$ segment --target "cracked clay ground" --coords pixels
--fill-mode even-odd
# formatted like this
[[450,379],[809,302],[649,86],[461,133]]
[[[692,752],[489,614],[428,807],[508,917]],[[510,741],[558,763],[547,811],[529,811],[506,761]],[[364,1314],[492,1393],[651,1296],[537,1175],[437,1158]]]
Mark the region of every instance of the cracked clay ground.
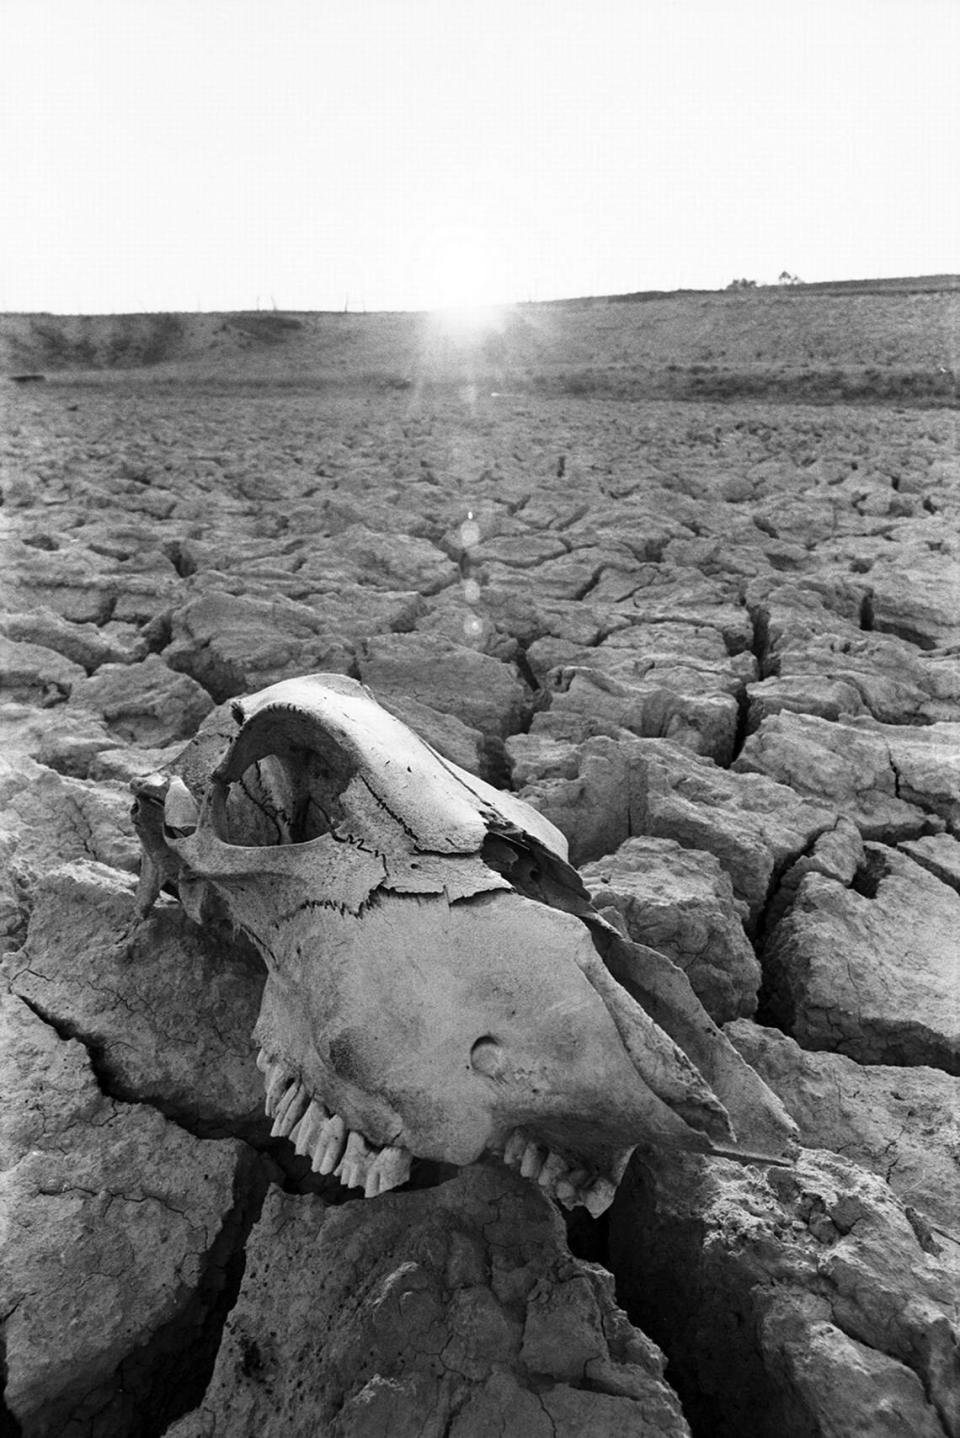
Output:
[[[471,1438],[629,1434],[751,1438],[960,1433],[960,534],[957,411],[944,407],[611,399],[515,390],[188,383],[105,373],[2,391],[4,746],[0,758],[0,918],[6,938],[0,1048],[0,1312],[4,1389],[0,1431],[32,1438],[232,1438],[249,1434]],[[804,1151],[793,1171],[638,1153],[608,1216],[565,1223],[538,1189],[496,1164],[417,1172],[406,1189],[363,1203],[315,1175],[266,1127],[252,1041],[263,971],[229,936],[199,932],[169,897],[138,918],[129,781],[161,767],[218,703],[313,670],[350,673],[456,762],[525,797],[563,831],[597,905],[684,967],[701,1001],[798,1122]]]

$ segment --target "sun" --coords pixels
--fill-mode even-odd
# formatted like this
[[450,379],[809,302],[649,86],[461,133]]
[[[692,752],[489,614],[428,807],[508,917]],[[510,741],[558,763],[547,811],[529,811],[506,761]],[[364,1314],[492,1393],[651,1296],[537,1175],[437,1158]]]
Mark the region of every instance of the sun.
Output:
[[435,232],[424,247],[422,289],[432,326],[452,339],[466,343],[503,328],[504,314],[508,308],[509,282],[497,246],[491,238],[475,230],[460,228]]

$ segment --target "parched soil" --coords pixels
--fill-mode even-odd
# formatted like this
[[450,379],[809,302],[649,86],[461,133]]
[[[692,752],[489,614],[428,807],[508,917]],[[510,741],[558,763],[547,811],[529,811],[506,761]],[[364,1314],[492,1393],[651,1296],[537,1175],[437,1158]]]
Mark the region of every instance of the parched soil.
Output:
[[[152,371],[112,369],[133,351],[94,333],[17,329],[11,353],[22,368],[71,367],[2,393],[4,743],[0,796],[10,1112],[0,1130],[4,1206],[22,1261],[0,1261],[9,1431],[117,1435],[315,1431],[362,1435],[383,1379],[410,1425],[419,1412],[441,1432],[526,1431],[789,1435],[916,1432],[955,1435],[960,1402],[949,1297],[960,1253],[960,1034],[956,937],[960,930],[960,448],[952,388],[952,297],[835,295],[817,319],[813,296],[692,298],[666,343],[655,302],[572,311],[547,341],[535,308],[469,352],[393,317],[275,317],[217,317],[232,363],[221,368],[210,335],[189,355],[190,318],[163,331],[179,358],[143,327]],[[461,1355],[429,1368],[380,1317],[389,1275],[365,1276],[360,1220],[338,1218],[316,1303],[346,1304],[341,1347],[334,1307],[309,1362],[287,1334],[270,1267],[295,1275],[308,1260],[293,1242],[299,1202],[314,1246],[339,1194],[305,1179],[256,1117],[260,1084],[246,1040],[256,1007],[255,961],[211,952],[170,900],[144,931],[132,909],[137,847],[128,816],[128,781],[163,766],[215,705],[294,674],[323,671],[356,676],[457,762],[522,795],[561,828],[597,902],[684,967],[701,1000],[799,1123],[804,1181],[723,1165],[653,1171],[638,1160],[606,1225],[573,1224],[572,1249],[613,1269],[619,1302],[649,1338],[627,1340],[611,1296],[544,1219],[537,1254],[495,1237],[493,1179],[428,1200],[421,1219],[453,1245],[445,1268],[415,1245],[418,1190],[372,1201],[371,1244],[397,1256],[425,1348]],[[804,365],[867,385],[856,403],[794,403]],[[288,1373],[305,1362],[322,1400],[315,1412]],[[189,1350],[192,1366],[180,1392],[167,1382]],[[927,376],[908,393],[890,374]],[[743,397],[753,372],[766,399]]]

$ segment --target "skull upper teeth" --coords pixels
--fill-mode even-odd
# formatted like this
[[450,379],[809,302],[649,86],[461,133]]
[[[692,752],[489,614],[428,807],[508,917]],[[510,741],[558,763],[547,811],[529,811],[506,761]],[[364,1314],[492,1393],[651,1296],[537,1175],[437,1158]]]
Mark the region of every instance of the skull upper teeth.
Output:
[[277,1104],[271,1136],[276,1137],[280,1136],[287,1137],[299,1123],[311,1101],[309,1093],[301,1083],[295,1083],[283,1093]]
[[364,1188],[365,1197],[371,1197],[395,1187],[406,1181],[410,1174],[411,1158],[409,1151],[399,1147],[389,1146],[380,1150],[373,1159],[368,1168]]
[[257,1066],[264,1075],[266,1091],[265,1108],[268,1117],[273,1117],[272,1136],[289,1138],[299,1156],[310,1157],[312,1170],[323,1175],[335,1174],[345,1187],[363,1187],[365,1197],[372,1197],[401,1185],[409,1178],[412,1156],[406,1149],[394,1146],[377,1147],[358,1132],[350,1130],[341,1116],[331,1112],[318,1100],[312,1097],[302,1082],[261,1049],[257,1057]]
[[330,1117],[326,1109],[315,1100],[311,1100],[304,1115],[288,1135],[294,1143],[295,1151],[298,1155],[312,1157],[324,1125]]
[[335,1176],[339,1177],[342,1184],[347,1187],[355,1187],[364,1186],[367,1172],[376,1151],[361,1134],[350,1130],[340,1161],[334,1170]]
[[278,1063],[273,1063],[265,1070],[265,1112],[268,1117],[275,1115],[278,1103],[285,1091],[295,1081]]
[[313,1170],[323,1175],[327,1175],[335,1171],[342,1155],[349,1132],[342,1117],[336,1114],[328,1116],[323,1125],[313,1150],[312,1161]]

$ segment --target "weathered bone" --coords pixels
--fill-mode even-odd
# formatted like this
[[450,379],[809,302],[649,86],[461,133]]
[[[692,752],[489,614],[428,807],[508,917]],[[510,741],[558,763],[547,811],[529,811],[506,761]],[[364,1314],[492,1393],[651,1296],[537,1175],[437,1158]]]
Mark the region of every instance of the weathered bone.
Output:
[[526,1147],[520,1165],[520,1172],[522,1177],[534,1179],[538,1177],[543,1166],[545,1155],[542,1147],[533,1142],[529,1142]]
[[324,1127],[330,1121],[330,1115],[322,1104],[313,1099],[309,1104],[305,1113],[289,1135],[294,1141],[295,1150],[298,1155],[312,1157]]
[[271,1137],[288,1137],[303,1115],[311,1100],[308,1092],[301,1084],[294,1084],[278,1102],[274,1123],[271,1130]]
[[568,1166],[563,1157],[551,1151],[548,1155],[541,1168],[538,1178],[539,1185],[546,1190],[555,1191],[558,1181],[568,1170]]
[[334,1172],[343,1152],[347,1136],[347,1127],[341,1115],[334,1114],[326,1119],[318,1135],[312,1154],[312,1166],[314,1171],[324,1175]]
[[368,1168],[365,1186],[365,1197],[374,1197],[406,1182],[410,1174],[411,1156],[407,1150],[393,1146],[388,1146],[380,1150]]
[[527,1145],[526,1135],[520,1129],[516,1129],[509,1136],[504,1147],[503,1160],[506,1165],[512,1167],[518,1167]]
[[268,1117],[276,1114],[278,1105],[282,1096],[293,1081],[280,1064],[273,1064],[267,1072],[266,1076],[266,1087],[265,1110]]
[[581,1191],[585,1188],[589,1177],[586,1170],[578,1169],[570,1172],[559,1180],[556,1187],[555,1196],[562,1206],[568,1209],[572,1209],[579,1204]]
[[137,783],[134,815],[144,852],[138,901],[145,912],[163,887],[176,892],[193,919],[225,918],[254,941],[268,973],[256,1032],[274,1136],[287,1137],[316,1170],[374,1197],[407,1180],[412,1155],[463,1164],[492,1151],[566,1206],[607,1207],[636,1144],[714,1149],[776,1163],[790,1153],[796,1132],[782,1108],[706,1015],[681,971],[661,955],[633,944],[596,915],[556,828],[515,796],[498,792],[435,753],[355,682],[338,675],[313,675],[275,685],[237,705],[232,728],[216,713],[166,774]]
[[167,834],[174,838],[186,837],[195,832],[199,817],[199,808],[195,799],[185,784],[179,777],[175,776],[171,780],[164,799],[164,827]]
[[370,1167],[378,1151],[369,1144],[361,1133],[352,1131],[348,1134],[345,1148],[340,1161],[333,1173],[339,1178],[344,1187],[364,1187]]
[[609,1208],[616,1194],[616,1185],[604,1176],[598,1176],[585,1188],[580,1190],[577,1195],[579,1203],[586,1207],[591,1216],[598,1217]]

